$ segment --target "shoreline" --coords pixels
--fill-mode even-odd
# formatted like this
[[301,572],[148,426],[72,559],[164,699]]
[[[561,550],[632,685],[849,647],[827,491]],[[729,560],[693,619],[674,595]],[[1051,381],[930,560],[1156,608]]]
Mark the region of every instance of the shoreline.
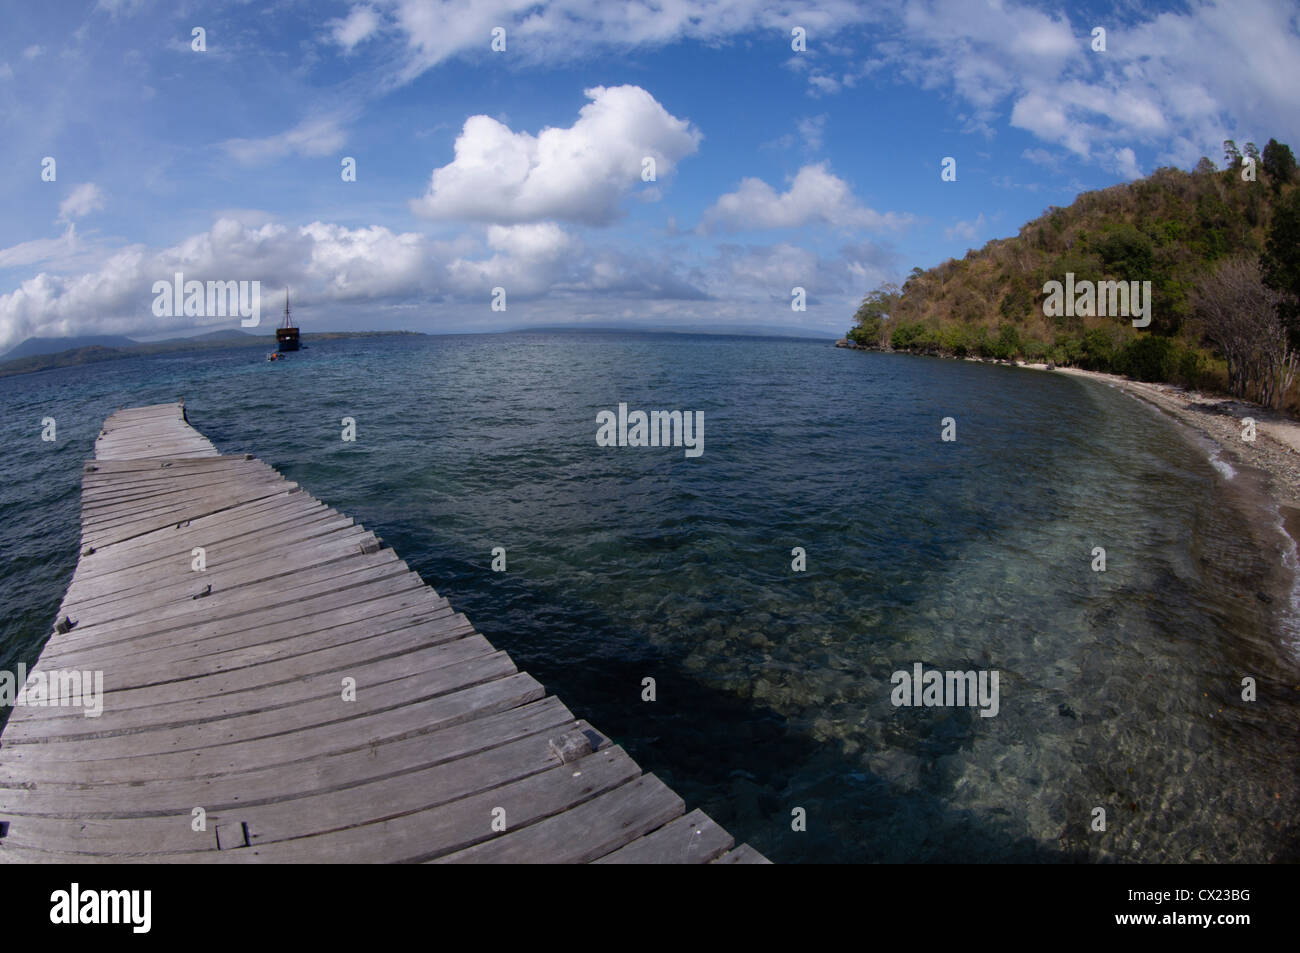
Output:
[[[1277,607],[1274,617],[1282,643],[1293,655],[1300,654],[1300,424],[1283,414],[1247,401],[1190,391],[1177,385],[1136,381],[1118,375],[1057,366],[1057,372],[1113,386],[1175,420],[1194,436],[1199,436],[1213,467],[1231,484],[1262,507],[1272,504],[1275,529],[1281,537],[1280,584],[1288,591],[1286,602]],[[1243,419],[1249,417],[1256,421],[1256,440],[1250,443],[1242,439]]]
[[[1251,468],[1262,473],[1267,478],[1269,494],[1282,509],[1288,533],[1294,540],[1300,536],[1300,424],[1281,413],[1247,401],[1192,391],[1171,384],[1142,382],[1117,375],[1068,367],[1054,367],[1054,372],[1094,380],[1120,389],[1168,415],[1208,440],[1234,469]],[[1252,418],[1256,424],[1255,442],[1242,440],[1244,418]]]
[[[1188,390],[1173,384],[1142,382],[1119,375],[1044,363],[932,354],[916,355],[1053,372],[1096,381],[1119,389],[1165,413],[1211,442],[1233,469],[1252,468],[1263,473],[1268,482],[1270,494],[1283,509],[1288,532],[1295,539],[1300,540],[1300,422],[1283,414],[1245,400]],[[879,353],[913,353],[885,348],[866,347],[841,339],[835,347]],[[1256,422],[1256,440],[1252,443],[1242,439],[1242,420],[1248,417]]]

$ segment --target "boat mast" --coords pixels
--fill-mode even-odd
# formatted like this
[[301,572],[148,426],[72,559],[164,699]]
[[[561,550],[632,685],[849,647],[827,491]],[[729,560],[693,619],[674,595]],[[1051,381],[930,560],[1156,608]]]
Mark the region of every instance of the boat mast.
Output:
[[286,301],[284,315],[285,318],[283,328],[291,328],[289,300],[289,293],[286,286]]

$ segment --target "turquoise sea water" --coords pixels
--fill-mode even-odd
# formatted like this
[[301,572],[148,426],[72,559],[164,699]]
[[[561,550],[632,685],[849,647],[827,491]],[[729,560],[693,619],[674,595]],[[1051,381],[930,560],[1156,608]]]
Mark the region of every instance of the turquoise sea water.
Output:
[[[1177,427],[1125,395],[1088,381],[1016,368],[837,350],[822,342],[645,334],[563,333],[324,341],[273,365],[256,348],[146,357],[0,379],[0,666],[34,660],[77,560],[80,467],[104,418],[116,408],[185,398],[190,421],[224,452],[252,452],[377,533],[514,660],[698,807],[777,861],[1246,861],[1298,859],[1300,672],[1280,621],[1291,611],[1278,531],[1247,492],[1245,475],[1226,481]],[[691,460],[678,448],[597,447],[596,415],[623,402],[634,409],[703,411],[706,450]],[[928,668],[999,671],[999,714],[983,719],[976,708],[894,707],[890,675],[920,662]],[[56,418],[58,441],[41,442],[41,418]],[[490,571],[494,546],[506,547],[508,571]],[[339,439],[344,415],[357,420],[356,443]],[[1241,700],[1242,677],[1257,679],[1258,701]],[[941,442],[941,418],[955,418],[957,440]],[[806,550],[807,571],[792,572],[792,548]],[[656,701],[641,701],[643,678],[656,679]],[[1107,571],[1092,571],[1094,547],[1106,549]],[[792,810],[806,810],[807,831],[791,830]],[[1106,831],[1089,829],[1097,806],[1106,810]]]

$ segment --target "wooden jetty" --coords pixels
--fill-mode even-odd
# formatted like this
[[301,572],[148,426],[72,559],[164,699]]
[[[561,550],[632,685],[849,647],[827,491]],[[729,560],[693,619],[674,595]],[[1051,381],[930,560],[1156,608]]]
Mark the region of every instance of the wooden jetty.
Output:
[[0,862],[454,862],[767,863],[698,810],[686,813],[682,799],[513,664],[374,535],[250,455],[223,455],[186,422],[182,403],[119,410],[107,419],[83,475],[82,552],[51,637],[32,673],[70,689],[70,672],[103,672],[102,715],[90,718],[83,707],[16,706],[0,739]]

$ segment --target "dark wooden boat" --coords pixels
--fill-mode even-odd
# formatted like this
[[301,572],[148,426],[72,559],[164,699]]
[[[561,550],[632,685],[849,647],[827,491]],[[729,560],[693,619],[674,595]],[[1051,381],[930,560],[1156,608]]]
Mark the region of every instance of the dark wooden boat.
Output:
[[286,288],[286,300],[283,324],[277,328],[276,333],[278,348],[279,352],[298,351],[300,346],[299,337],[299,329],[293,325],[290,314],[288,290]]

